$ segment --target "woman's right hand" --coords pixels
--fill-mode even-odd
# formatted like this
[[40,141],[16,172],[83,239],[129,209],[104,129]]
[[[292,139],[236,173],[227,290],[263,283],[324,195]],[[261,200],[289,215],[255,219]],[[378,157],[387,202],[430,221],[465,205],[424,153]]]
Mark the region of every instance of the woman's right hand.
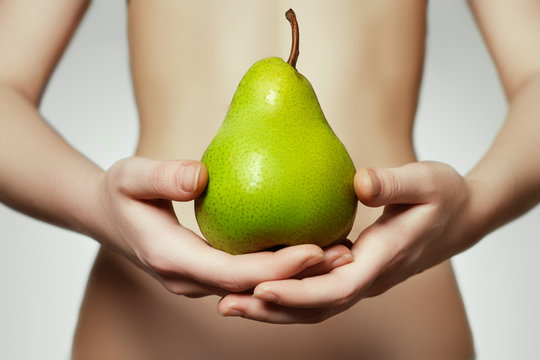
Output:
[[204,165],[196,161],[158,161],[137,157],[120,160],[103,174],[99,181],[99,198],[96,216],[98,220],[90,234],[103,244],[115,250],[158,280],[171,292],[191,297],[199,297],[209,295],[225,295],[232,292],[244,292],[265,281],[289,278],[303,272],[326,272],[350,259],[350,251],[341,244],[324,250],[314,245],[301,245],[284,248],[276,252],[264,252],[234,256],[213,248],[194,232],[180,225],[173,210],[172,201],[190,201],[200,195],[206,186],[208,176]]

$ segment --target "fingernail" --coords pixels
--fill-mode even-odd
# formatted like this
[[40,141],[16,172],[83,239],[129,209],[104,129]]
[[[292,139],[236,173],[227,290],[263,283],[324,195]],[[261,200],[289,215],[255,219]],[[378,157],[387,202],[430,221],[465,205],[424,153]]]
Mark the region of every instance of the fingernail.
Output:
[[181,170],[179,176],[179,184],[182,190],[186,192],[194,192],[197,190],[199,175],[200,175],[201,167],[199,164],[191,164],[193,165],[184,166]]
[[373,197],[377,197],[380,193],[381,189],[381,185],[380,180],[375,171],[371,169],[367,169],[367,173],[368,177],[364,178],[366,179],[366,183],[371,187],[371,196]]
[[305,269],[306,268],[312,266],[319,263],[325,259],[325,255],[323,254],[318,254],[314,256],[313,256],[305,261],[303,265]]
[[274,294],[270,292],[264,291],[257,291],[252,295],[256,298],[264,301],[276,303],[278,302],[278,297]]
[[224,311],[220,313],[220,315],[226,317],[239,316],[243,316],[244,314],[245,313],[240,310],[232,308],[228,308],[230,309],[225,309]]
[[354,261],[354,257],[350,254],[344,254],[338,258],[331,264],[331,268],[335,268],[352,262]]

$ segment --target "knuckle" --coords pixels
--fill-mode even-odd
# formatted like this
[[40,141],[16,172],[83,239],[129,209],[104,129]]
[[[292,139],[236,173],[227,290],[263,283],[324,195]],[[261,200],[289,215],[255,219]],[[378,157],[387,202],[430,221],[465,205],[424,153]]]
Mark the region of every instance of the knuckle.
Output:
[[163,276],[168,275],[174,273],[173,267],[170,261],[164,256],[158,253],[154,252],[149,252],[144,255],[143,260],[146,265],[153,271],[159,275]]
[[[438,162],[426,162],[423,171],[426,185],[426,188],[431,196],[435,199],[439,199],[450,193],[453,198],[455,192],[461,190],[462,179],[461,175],[452,167],[446,164]],[[440,191],[443,187],[446,191]]]
[[113,188],[123,193],[127,193],[129,188],[129,182],[131,178],[130,162],[126,159],[122,159],[113,164],[108,171],[109,175],[107,184],[109,188]]
[[439,174],[436,168],[437,167],[425,166],[423,168],[423,178],[425,182],[425,185],[430,189],[436,188],[439,182],[438,175]]
[[351,287],[343,287],[340,292],[334,304],[334,305],[339,306],[344,306],[352,303],[354,300],[356,293],[356,291]]
[[191,298],[198,298],[202,297],[206,295],[201,289],[192,285],[181,280],[178,280],[167,280],[163,281],[163,284],[168,291],[176,295],[185,296]]
[[224,268],[224,271],[221,272],[221,276],[219,280],[220,286],[224,289],[231,292],[242,292],[249,289],[243,282],[239,280],[238,276],[235,271],[235,267],[231,264],[230,259]]
[[238,292],[235,282],[226,276],[222,276],[219,280],[219,283],[222,288],[228,291],[233,292]]
[[184,291],[183,287],[179,285],[176,281],[165,280],[163,281],[162,282],[163,286],[171,293],[175,294],[176,295],[184,295]]
[[441,183],[448,181],[449,178],[446,171],[440,172],[440,167],[436,166],[434,167],[426,167],[424,171],[425,187],[424,187],[426,194],[428,198],[437,198],[440,193]]
[[161,194],[166,192],[172,182],[171,179],[171,168],[167,162],[162,162],[154,166],[148,173],[146,181],[150,189],[153,193]]
[[116,174],[125,170],[129,165],[129,160],[128,158],[124,158],[117,161],[110,166],[109,171]]
[[392,201],[390,200],[396,199],[401,192],[401,185],[397,177],[390,172],[383,172],[380,176],[382,176],[380,197]]
[[222,288],[228,291],[233,292],[242,292],[248,289],[240,283],[242,282],[240,282],[235,276],[228,274],[230,275],[224,275],[220,281],[221,285],[222,283]]

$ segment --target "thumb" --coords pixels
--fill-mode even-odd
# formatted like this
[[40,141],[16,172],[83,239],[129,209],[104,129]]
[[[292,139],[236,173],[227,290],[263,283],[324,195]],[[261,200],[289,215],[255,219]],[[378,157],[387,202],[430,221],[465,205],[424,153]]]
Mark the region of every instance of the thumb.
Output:
[[119,189],[134,198],[141,199],[167,199],[177,201],[189,201],[194,199],[200,195],[205,188],[208,178],[208,174],[206,169],[203,164],[197,161],[188,160],[166,161],[156,161],[144,158],[136,157],[122,160],[110,169],[117,175]]
[[355,175],[354,182],[355,191],[358,198],[363,204],[371,207],[375,207],[393,204],[418,204],[428,201],[434,187],[429,169],[425,164],[419,163],[412,163],[396,168],[365,168],[358,170]]

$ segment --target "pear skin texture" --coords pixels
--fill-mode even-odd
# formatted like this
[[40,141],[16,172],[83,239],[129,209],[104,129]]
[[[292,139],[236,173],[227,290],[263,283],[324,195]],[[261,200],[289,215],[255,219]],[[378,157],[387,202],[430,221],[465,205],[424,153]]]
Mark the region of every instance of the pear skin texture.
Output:
[[347,151],[328,124],[312,87],[308,80],[290,65],[279,58],[267,58],[254,64],[243,77],[232,100],[229,110],[218,132],[203,155],[202,162],[207,168],[210,177],[206,190],[195,202],[196,218],[202,233],[213,247],[234,254],[256,252],[276,247],[310,243],[323,247],[345,239],[352,227],[357,206],[353,183],[355,167]]

